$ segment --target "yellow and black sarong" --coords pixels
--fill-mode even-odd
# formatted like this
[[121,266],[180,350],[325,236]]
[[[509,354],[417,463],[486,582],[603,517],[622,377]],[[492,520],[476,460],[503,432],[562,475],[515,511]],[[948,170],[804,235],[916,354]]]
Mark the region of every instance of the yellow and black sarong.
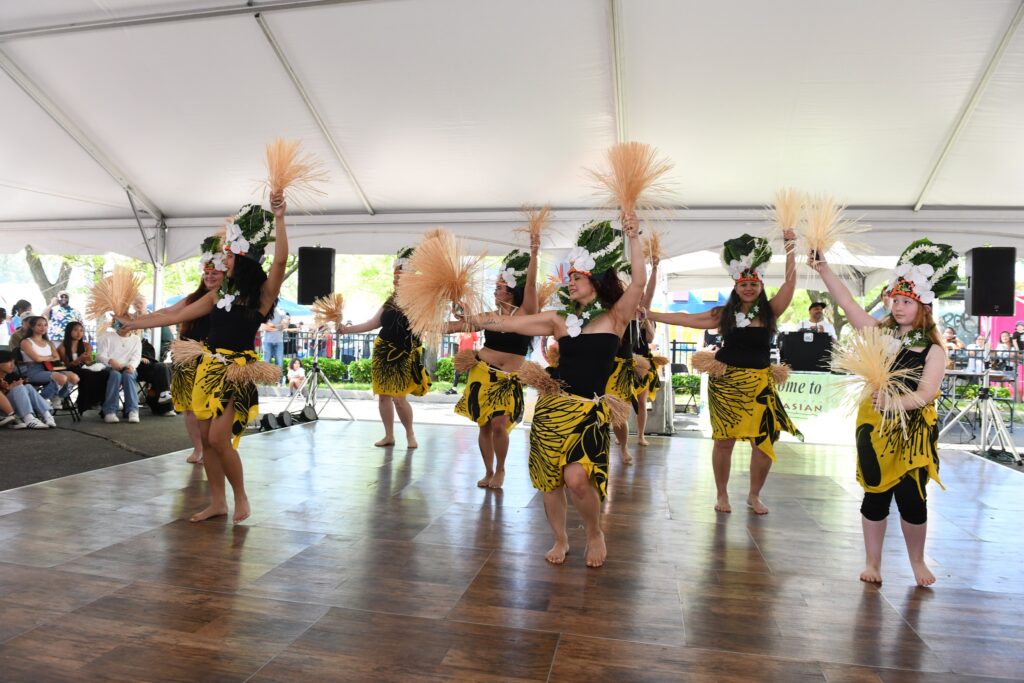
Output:
[[170,389],[174,408],[177,412],[191,411],[192,394],[196,373],[200,360],[200,358],[184,363],[172,365]]
[[635,385],[634,396],[638,397],[644,390],[648,392],[647,400],[653,403],[656,399],[662,384],[659,374],[659,366],[654,359],[653,354],[646,354],[643,356],[649,363],[649,368],[646,373],[636,378]]
[[583,468],[602,501],[606,497],[607,489],[611,413],[605,402],[562,393],[541,394],[537,401],[530,432],[529,471],[533,486],[543,492],[554,491],[563,485],[563,467],[578,462]]
[[637,382],[635,361],[632,357],[624,358],[616,356],[614,368],[606,384],[605,392],[614,396],[625,402],[633,405],[635,411],[638,405],[636,388]]
[[232,447],[237,448],[241,437],[249,422],[257,417],[259,410],[257,383],[275,383],[280,377],[280,369],[261,361],[254,350],[234,351],[219,348],[214,350],[208,348],[199,358],[195,369],[191,400],[191,409],[200,421],[213,419],[222,416],[229,402],[234,402],[233,434]]
[[402,349],[390,342],[378,336],[375,341],[371,361],[372,390],[374,394],[401,397],[411,394],[415,396],[422,396],[428,392],[432,383],[422,361],[423,346],[412,349]]
[[775,461],[776,457],[773,446],[783,430],[803,440],[803,436],[796,428],[789,417],[778,395],[771,368],[755,369],[726,366],[724,375],[709,374],[708,397],[713,440],[734,439],[748,441]]
[[938,447],[938,415],[934,402],[916,410],[907,411],[906,430],[898,419],[883,420],[869,398],[861,403],[858,410],[856,434],[857,456],[857,480],[867,493],[883,493],[894,487],[909,472],[920,469],[927,470],[927,479],[917,478],[919,490],[924,498],[923,486],[929,478],[942,485],[938,475],[939,470]]
[[465,389],[455,408],[455,412],[475,422],[480,426],[484,426],[492,419],[499,416],[508,416],[508,431],[512,430],[523,418],[525,406],[523,385],[516,374],[491,367],[481,359],[470,369]]

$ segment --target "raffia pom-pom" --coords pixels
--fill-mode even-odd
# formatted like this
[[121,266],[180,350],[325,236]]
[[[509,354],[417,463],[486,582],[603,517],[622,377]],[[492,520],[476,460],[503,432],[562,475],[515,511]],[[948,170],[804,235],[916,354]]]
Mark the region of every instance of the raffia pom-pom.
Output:
[[262,361],[254,361],[243,365],[233,364],[227,369],[226,376],[228,380],[237,383],[252,383],[260,385],[276,385],[281,379],[281,367]]
[[771,374],[774,381],[777,386],[780,386],[786,383],[792,369],[790,366],[783,364],[771,364]]
[[202,343],[194,340],[175,340],[170,344],[170,348],[173,365],[185,365],[190,364],[205,353],[205,348]]
[[611,394],[605,394],[599,399],[608,410],[611,423],[615,426],[624,426],[628,424],[629,414],[631,409],[630,404]]
[[693,368],[699,372],[703,372],[713,376],[720,376],[724,375],[727,369],[727,365],[716,359],[714,352],[704,351],[694,352],[691,358],[691,364]]
[[541,395],[562,393],[563,389],[562,383],[554,378],[543,368],[537,363],[530,361],[525,361],[516,373],[521,381],[525,384],[537,390]]
[[463,373],[467,372],[479,362],[476,351],[472,349],[468,349],[457,352],[453,358],[453,363],[454,369],[458,372]]
[[557,367],[560,359],[560,351],[558,346],[549,346],[545,348],[544,354],[549,366]]
[[661,355],[655,355],[651,357],[653,361],[656,366],[661,367],[669,364],[670,360],[668,357]]
[[639,379],[645,376],[650,372],[651,364],[647,358],[640,356],[634,356],[634,370],[635,374]]

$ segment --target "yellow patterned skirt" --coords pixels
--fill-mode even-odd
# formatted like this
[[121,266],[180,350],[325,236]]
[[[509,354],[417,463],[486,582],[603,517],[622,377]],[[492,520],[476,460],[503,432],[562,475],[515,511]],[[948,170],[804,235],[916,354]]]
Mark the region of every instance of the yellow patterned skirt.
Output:
[[[648,371],[635,379],[635,385],[634,395],[637,397],[646,390],[648,393],[647,400],[653,403],[656,399],[658,393],[662,385],[659,375],[659,370],[660,366],[654,360],[653,355],[646,355],[642,357],[648,360],[649,367]],[[641,372],[638,366],[637,373]]]
[[615,366],[606,384],[605,393],[612,395],[627,403],[631,403],[635,410],[637,406],[636,391],[637,379],[635,369],[635,362],[633,358],[625,358],[615,357]]
[[529,468],[532,485],[542,492],[554,491],[563,485],[563,467],[578,462],[583,468],[602,501],[606,497],[610,440],[609,429],[611,413],[603,401],[586,399],[573,395],[551,393],[541,395],[537,402],[530,432]]
[[770,368],[754,369],[727,366],[723,375],[709,374],[708,397],[713,440],[734,439],[748,441],[775,461],[776,457],[773,445],[783,431],[789,432],[803,441],[803,437],[793,424],[779,398]]
[[938,434],[938,416],[934,402],[917,410],[907,411],[906,432],[898,420],[884,420],[868,399],[860,404],[857,417],[856,439],[857,445],[857,480],[867,493],[881,493],[887,491],[898,483],[906,473],[922,468],[926,469],[928,477],[942,485],[938,477],[939,465],[937,444]]
[[375,341],[372,355],[371,366],[372,388],[374,394],[401,397],[411,394],[415,396],[422,396],[428,392],[432,382],[423,365],[422,359],[423,351],[422,346],[412,350],[402,349],[378,336]]
[[[222,416],[229,402],[234,402],[233,436],[232,445],[236,449],[249,422],[257,417],[259,410],[257,383],[272,384],[278,382],[281,369],[261,361],[254,350],[236,351],[221,349],[212,350],[207,347],[205,351],[199,358],[195,367],[191,398],[191,409],[200,421],[213,419]],[[192,361],[184,359],[180,365],[184,366]]]
[[512,430],[522,420],[525,407],[523,384],[515,373],[503,371],[492,367],[481,359],[470,370],[465,389],[455,408],[455,412],[475,422],[480,426],[484,426],[492,419],[499,416],[508,416],[508,431]]
[[172,368],[170,389],[174,408],[177,412],[191,411],[192,392],[197,370],[199,363],[199,358],[186,363],[174,364]]

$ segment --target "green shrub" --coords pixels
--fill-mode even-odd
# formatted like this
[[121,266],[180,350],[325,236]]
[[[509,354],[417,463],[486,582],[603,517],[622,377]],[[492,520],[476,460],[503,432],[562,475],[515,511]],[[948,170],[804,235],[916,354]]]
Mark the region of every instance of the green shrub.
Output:
[[672,374],[672,385],[674,391],[682,391],[691,392],[695,394],[699,393],[701,380],[699,375],[693,374]]
[[454,372],[453,359],[449,357],[438,358],[435,369],[434,377],[437,381],[452,382],[454,378]]
[[364,358],[352,362],[348,367],[348,372],[353,382],[358,383],[372,383],[371,358]]
[[[324,358],[320,358],[319,363],[321,370],[329,382],[336,383],[345,382],[347,379],[347,367],[344,362],[336,359]],[[310,357],[300,359],[300,364],[306,374],[310,373],[313,359]],[[288,359],[289,366],[292,359]]]

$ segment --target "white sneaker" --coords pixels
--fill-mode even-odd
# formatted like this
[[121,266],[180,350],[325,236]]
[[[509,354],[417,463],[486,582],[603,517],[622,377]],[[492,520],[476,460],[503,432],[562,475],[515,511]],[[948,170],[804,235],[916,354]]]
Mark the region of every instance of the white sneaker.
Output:
[[0,427],[5,426],[16,420],[16,416],[12,414],[11,415],[7,415],[0,418]]
[[34,416],[29,416],[25,422],[25,426],[31,429],[48,429],[49,427],[43,422],[38,419]]
[[121,422],[115,413],[109,413],[103,416],[104,422],[109,423],[116,423]]
[[54,419],[50,413],[44,413],[41,419],[48,427],[52,428],[56,428],[57,426]]
[[59,397],[55,396],[50,399],[50,403],[53,410],[58,410],[62,409],[63,399]]
[[140,423],[139,415],[138,411],[130,411],[127,419],[129,423]]
[[11,429],[17,430],[24,429],[28,427],[27,421],[28,417],[24,419],[20,419],[12,425],[11,424]]
[[158,403],[167,403],[171,401],[172,397],[170,391],[165,391],[160,394],[158,399]]

